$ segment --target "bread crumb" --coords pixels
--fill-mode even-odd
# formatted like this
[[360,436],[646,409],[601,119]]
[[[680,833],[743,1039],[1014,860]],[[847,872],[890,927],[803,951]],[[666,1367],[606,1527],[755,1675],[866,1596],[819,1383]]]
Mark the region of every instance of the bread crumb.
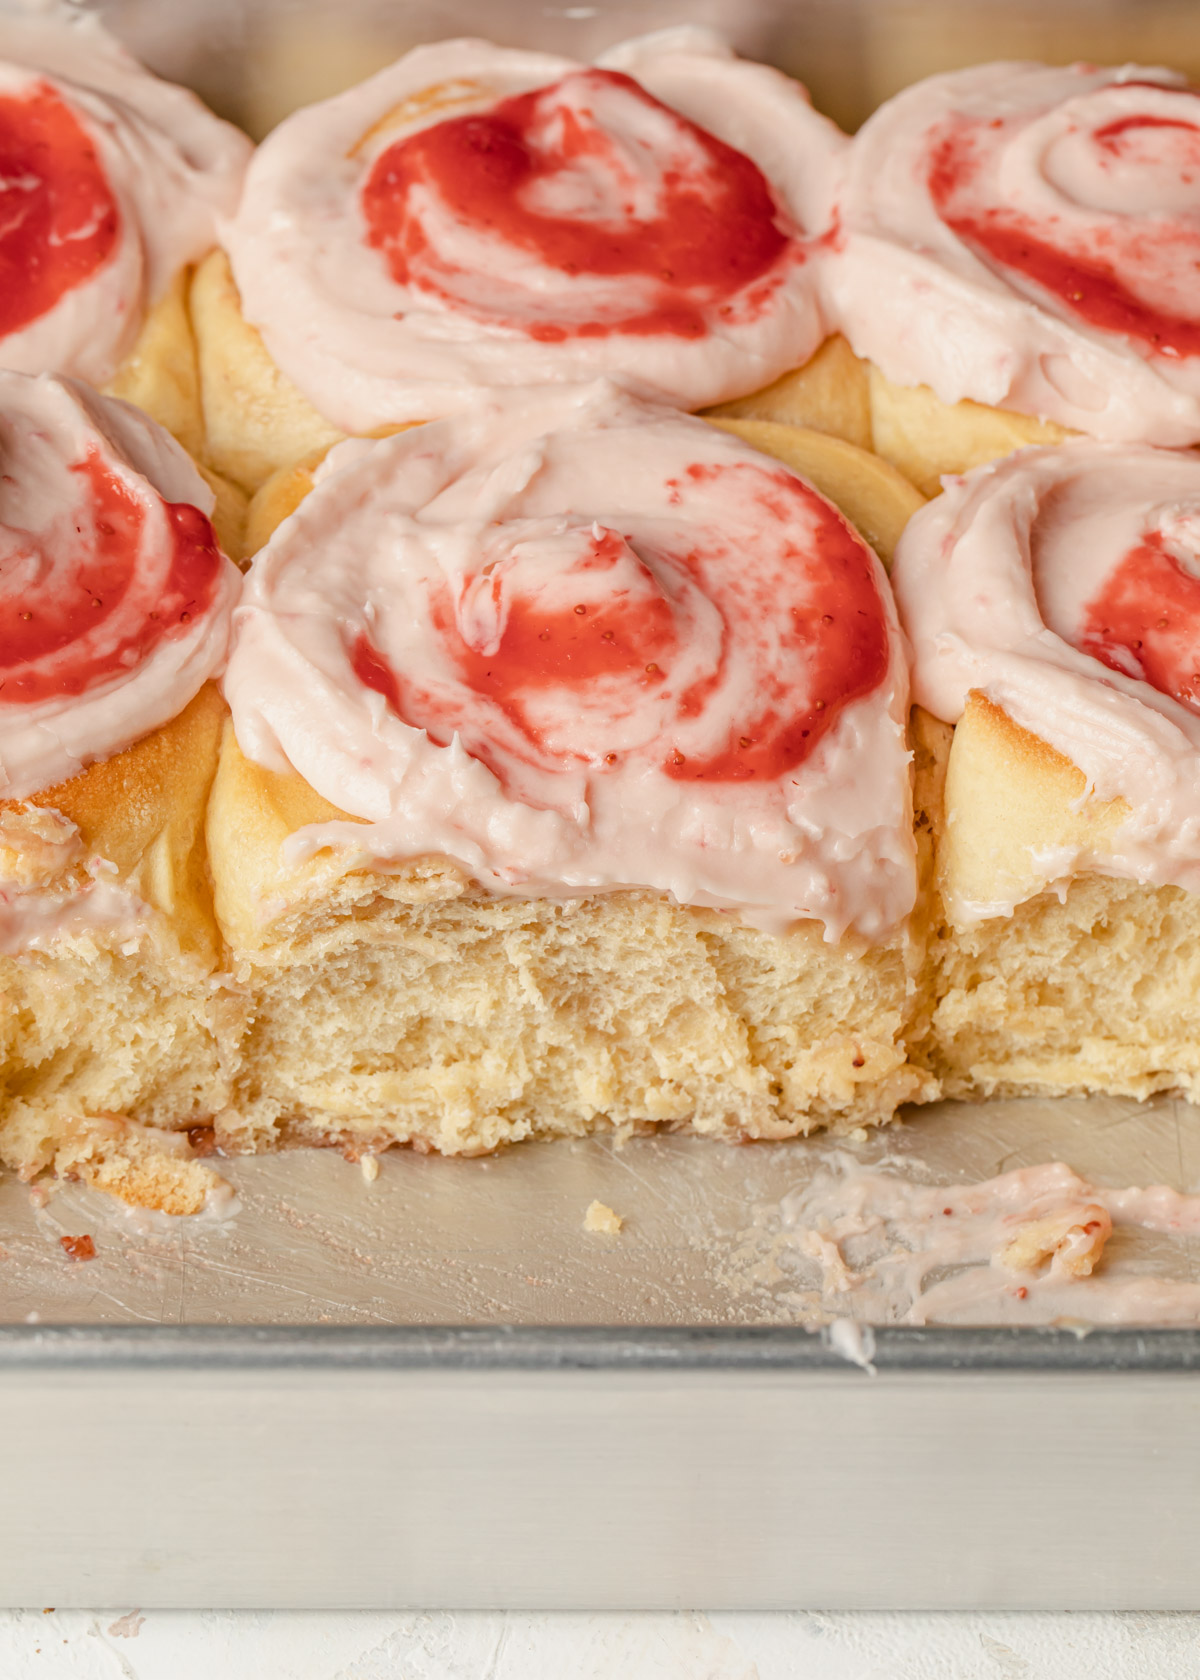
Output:
[[1040,1219],[1023,1224],[999,1256],[1001,1264],[1013,1271],[1035,1271],[1049,1259],[1053,1272],[1074,1277],[1089,1277],[1102,1256],[1106,1242],[1112,1233],[1112,1220],[1107,1210],[1098,1203],[1069,1205]]
[[372,1154],[366,1154],[361,1157],[360,1163],[363,1179],[369,1184],[373,1183],[378,1178],[380,1170],[378,1158]]
[[624,1220],[608,1206],[597,1200],[593,1200],[587,1209],[584,1220],[584,1230],[593,1233],[616,1235],[621,1231]]

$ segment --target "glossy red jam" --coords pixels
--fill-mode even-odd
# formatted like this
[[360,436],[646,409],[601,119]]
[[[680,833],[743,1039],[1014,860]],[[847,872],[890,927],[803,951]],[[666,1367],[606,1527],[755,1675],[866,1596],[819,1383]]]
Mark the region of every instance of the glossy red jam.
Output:
[[1196,712],[1200,712],[1200,578],[1166,549],[1162,536],[1156,531],[1129,552],[1109,576],[1099,594],[1088,603],[1078,646],[1115,670],[1139,677]]
[[1120,217],[1098,212],[1097,228],[1086,249],[1057,240],[1051,219],[1041,224],[1016,207],[989,201],[979,182],[994,147],[1003,144],[1003,126],[958,118],[934,147],[927,182],[934,205],[945,224],[986,262],[1030,281],[1052,297],[1062,313],[1099,330],[1132,339],[1148,353],[1179,359],[1200,354],[1200,294],[1195,313],[1160,309],[1131,283],[1135,274],[1178,273],[1183,268],[1200,272],[1200,124],[1150,115],[1131,115],[1098,128],[1089,136],[1100,153],[1112,157],[1127,150],[1132,167],[1138,162],[1134,149],[1148,131],[1170,129],[1184,136],[1189,152],[1178,164],[1184,183],[1196,174],[1196,215],[1188,217]]
[[[192,623],[210,609],[224,563],[208,518],[191,504],[164,504],[169,552],[161,565],[147,551],[147,507],[95,451],[75,468],[84,489],[73,523],[52,550],[23,532],[9,531],[0,578],[0,703],[30,703],[87,693],[138,666],[164,641],[187,634]],[[21,586],[4,590],[5,575],[22,579]]]
[[[556,736],[575,733],[575,759],[601,774],[633,758],[651,761],[675,780],[714,783],[775,781],[802,765],[852,702],[873,692],[886,678],[890,655],[887,619],[870,550],[831,506],[789,472],[742,461],[694,464],[667,484],[668,501],[683,510],[687,541],[660,527],[644,541],[598,526],[571,568],[578,598],[568,602],[559,589],[551,610],[536,593],[509,593],[496,644],[484,653],[467,643],[448,590],[434,599],[431,624],[460,680],[450,695],[411,688],[362,635],[350,650],[355,673],[407,721],[444,746],[456,731],[503,778],[503,757],[489,746],[488,716],[503,715],[507,748],[534,765],[567,768],[567,759],[545,740],[541,720],[553,718]],[[603,750],[604,720],[653,717],[652,740],[632,753]],[[676,677],[706,636],[716,651],[689,681]],[[727,537],[720,528],[720,510],[732,506],[737,516]],[[705,751],[680,749],[680,735],[707,740]],[[729,721],[729,694],[742,697],[736,718]],[[613,587],[595,587],[609,567]]]
[[[651,283],[636,288],[630,313],[576,319],[549,294],[532,300],[529,318],[510,321],[543,342],[613,333],[703,336],[711,329],[710,314],[739,300],[739,308],[754,308],[754,288],[767,280],[793,245],[765,177],[750,158],[655,100],[627,75],[587,69],[548,87],[501,101],[487,111],[446,119],[395,143],[378,157],[361,192],[369,245],[383,253],[394,280],[455,298],[453,261],[441,251],[427,209],[432,200],[438,219],[496,237],[520,263],[532,259],[567,282],[581,276]],[[616,95],[645,122],[617,134],[605,126],[597,106]]]
[[0,96],[0,337],[18,332],[51,310],[67,292],[88,280],[112,255],[120,234],[120,214],[93,142],[70,108],[48,84],[40,84],[30,94]]

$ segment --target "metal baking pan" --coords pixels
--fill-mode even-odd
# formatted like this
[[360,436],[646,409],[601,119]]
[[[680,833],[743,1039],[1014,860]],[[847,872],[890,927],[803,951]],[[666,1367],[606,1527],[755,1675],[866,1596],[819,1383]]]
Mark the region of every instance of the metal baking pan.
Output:
[[[8,1605],[545,1607],[568,1606],[1194,1608],[1200,1593],[1200,1340],[1193,1329],[877,1328],[868,1336],[826,1326],[777,1245],[783,1199],[828,1159],[829,1143],[726,1146],[670,1137],[525,1146],[482,1162],[391,1155],[375,1181],[330,1153],[219,1164],[240,1198],[232,1218],[175,1222],[125,1214],[101,1197],[66,1185],[42,1207],[15,1181],[0,1182],[0,1427],[8,1447],[0,1541],[0,1596]],[[112,0],[99,9],[146,60],[259,132],[282,114],[281,100],[330,94],[416,41],[465,31],[586,56],[627,34],[680,20],[715,23],[743,49],[803,76],[820,106],[849,128],[901,83],[932,70],[993,56],[1157,58],[1200,72],[1200,16],[1175,1],[969,4],[959,0],[657,0],[515,5],[508,0]],[[867,1159],[888,1151],[935,1182],[973,1181],[1021,1164],[1062,1159],[1098,1183],[1200,1187],[1200,1127],[1195,1110],[1167,1100],[944,1104],[849,1149]],[[1152,1275],[1197,1276],[1193,1243],[1135,1246],[1123,1262]],[[625,1218],[617,1238],[584,1232],[584,1210],[598,1198]],[[70,1261],[60,1237],[92,1235],[96,1259]]]
[[[3,1599],[18,1605],[265,1606],[1194,1607],[1200,1586],[1200,1336],[1195,1331],[880,1327],[862,1338],[822,1329],[778,1243],[783,1200],[839,1151],[949,1184],[1058,1158],[1099,1183],[1198,1183],[1200,1127],[1184,1103],[1095,1100],[940,1105],[867,1140],[732,1147],[676,1137],[527,1145],[475,1162],[393,1153],[370,1184],[358,1165],[318,1151],[222,1164],[241,1205],[225,1220],[129,1215],[96,1193],[65,1185],[40,1209],[15,1181],[0,1186],[0,1424],[10,1445],[0,1546]],[[1124,1256],[1148,1274],[1193,1275],[1196,1245],[1187,1239]],[[588,1234],[583,1214],[599,1198],[625,1218],[619,1237]],[[59,1238],[91,1235],[97,1258],[70,1262]]]

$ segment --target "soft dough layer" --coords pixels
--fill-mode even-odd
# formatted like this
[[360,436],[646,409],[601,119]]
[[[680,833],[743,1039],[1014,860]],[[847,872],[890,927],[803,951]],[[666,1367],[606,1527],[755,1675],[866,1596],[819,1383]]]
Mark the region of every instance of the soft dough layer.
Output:
[[826,945],[814,923],[778,940],[712,911],[680,908],[651,893],[621,892],[569,902],[497,900],[436,859],[386,877],[349,867],[326,851],[298,869],[286,866],[279,850],[296,828],[336,815],[298,778],[265,771],[245,760],[228,730],[210,808],[208,838],[222,929],[232,949],[235,982],[252,998],[230,1108],[218,1118],[218,1135],[233,1149],[256,1149],[284,1142],[338,1142],[366,1149],[401,1141],[450,1153],[474,1153],[534,1135],[577,1135],[600,1128],[661,1125],[728,1137],[779,1138],[826,1126],[844,1129],[890,1119],[898,1103],[937,1094],[928,1073],[905,1065],[905,1030],[920,1011],[921,940],[912,929],[883,946]]
[[197,1210],[211,1177],[193,1161],[185,1137],[172,1149],[168,1135],[202,1124],[228,1100],[228,1084],[218,1048],[218,1025],[233,1004],[214,978],[220,953],[204,854],[203,823],[225,708],[215,688],[208,684],[178,718],[127,750],[26,802],[0,806],[0,888],[5,954],[0,954],[0,1161],[28,1176],[48,1167],[85,1177],[130,1199],[179,1213]]

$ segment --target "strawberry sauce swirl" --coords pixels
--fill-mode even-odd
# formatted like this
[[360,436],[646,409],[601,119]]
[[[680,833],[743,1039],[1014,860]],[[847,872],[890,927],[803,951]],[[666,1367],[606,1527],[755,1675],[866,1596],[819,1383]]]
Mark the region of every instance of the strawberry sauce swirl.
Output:
[[495,386],[619,375],[649,393],[689,408],[752,389],[807,359],[825,334],[816,289],[835,163],[845,143],[795,84],[775,71],[738,60],[705,31],[666,31],[614,50],[595,66],[463,40],[419,48],[352,92],[294,115],[265,141],[254,162],[228,245],[245,312],[282,368],[327,417],[351,432],[457,412]]
[[[901,383],[929,383],[947,402],[967,397],[1048,417],[1103,438],[1176,445],[1200,441],[1200,315],[1195,278],[1200,261],[1200,95],[1171,71],[1001,64],[929,79],[881,108],[857,139],[842,197],[843,246],[831,280],[837,311],[854,345]],[[899,280],[888,299],[869,295],[870,269],[889,257]]]
[[66,381],[0,372],[0,764],[4,796],[22,798],[79,770],[84,763],[109,756],[180,712],[223,658],[240,576],[219,551],[207,516],[213,497],[180,449],[138,412]]
[[272,768],[294,767],[331,802],[375,825],[339,837],[383,860],[444,851],[493,890],[563,894],[639,884],[671,892],[681,901],[741,910],[761,926],[818,917],[836,938],[848,925],[877,936],[911,908],[903,661],[879,561],[835,509],[797,476],[723,432],[638,402],[606,384],[527,394],[520,406],[335,451],[317,488],[254,562],[225,684],[242,750]]
[[207,112],[192,94],[159,81],[134,63],[92,17],[63,9],[40,15],[34,10],[0,16],[0,363],[25,372],[59,371],[104,384],[132,346],[147,308],[155,302],[181,267],[215,244],[217,212],[232,212],[250,146],[245,137]]
[[972,689],[980,691],[1081,768],[1101,798],[1123,797],[1132,809],[1113,857],[1090,861],[1107,872],[1200,890],[1200,459],[1189,453],[1079,441],[1051,449],[1031,449],[952,481],[940,497],[916,515],[901,538],[892,580],[914,651],[914,698],[940,717],[956,722]]

